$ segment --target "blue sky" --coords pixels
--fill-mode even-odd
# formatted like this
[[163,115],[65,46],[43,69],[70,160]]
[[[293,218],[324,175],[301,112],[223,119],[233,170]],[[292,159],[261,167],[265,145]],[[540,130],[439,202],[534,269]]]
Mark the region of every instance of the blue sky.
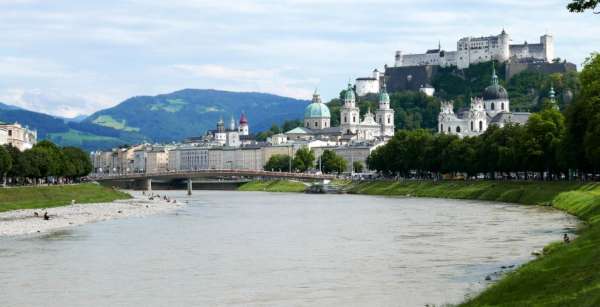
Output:
[[185,88],[210,88],[241,91],[257,91],[308,99],[317,86],[325,100],[336,96],[349,79],[369,75],[372,69],[392,65],[395,49],[415,54],[437,46],[438,39],[446,50],[453,50],[459,37],[498,34],[504,27],[515,42],[537,42],[541,34],[547,32],[555,35],[556,55],[580,65],[592,51],[600,51],[600,16],[591,14],[570,14],[564,7],[568,1],[476,0],[440,1],[372,0],[368,1],[302,0],[267,0],[261,1],[229,0],[215,1],[193,0],[124,0],[120,1],[42,0],[0,0],[0,101],[51,114],[70,117],[112,106],[131,96],[161,94]]

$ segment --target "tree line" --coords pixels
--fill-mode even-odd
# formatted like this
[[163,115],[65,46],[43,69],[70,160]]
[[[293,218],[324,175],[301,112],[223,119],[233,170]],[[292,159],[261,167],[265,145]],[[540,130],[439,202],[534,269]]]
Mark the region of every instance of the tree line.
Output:
[[459,174],[469,177],[531,179],[560,179],[569,178],[575,175],[584,180],[591,175],[600,174],[600,82],[600,55],[595,54],[586,60],[585,65],[579,77],[581,83],[579,92],[563,113],[549,105],[541,112],[532,114],[527,123],[523,125],[510,124],[503,127],[491,126],[480,136],[460,138],[454,135],[436,134],[423,129],[413,131],[399,130],[387,144],[376,149],[367,160],[369,168],[389,176],[429,178],[441,178],[442,174]]
[[10,145],[0,146],[0,171],[4,185],[8,184],[19,185],[43,183],[70,183],[76,181],[90,173],[93,168],[89,155],[79,148],[73,147],[65,147],[61,148],[49,141],[45,140],[38,143],[31,148],[22,152],[15,147]]
[[[305,172],[312,169],[320,169],[323,173],[330,174],[339,174],[347,170],[347,161],[341,156],[335,153],[335,151],[329,149],[325,149],[317,161],[314,151],[303,146],[302,148],[298,149],[293,158],[288,155],[279,154],[271,156],[265,165],[264,169],[268,171],[274,171],[285,172],[289,171],[296,172]],[[364,166],[359,161],[355,161],[353,165],[354,171],[361,172]]]

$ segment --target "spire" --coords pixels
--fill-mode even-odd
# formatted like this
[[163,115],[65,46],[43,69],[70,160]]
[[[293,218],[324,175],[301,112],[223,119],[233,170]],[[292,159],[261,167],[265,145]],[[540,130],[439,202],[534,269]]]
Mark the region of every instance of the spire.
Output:
[[556,94],[553,86],[553,82],[551,82],[551,84],[549,92],[549,96],[552,107],[553,108],[557,110],[559,109],[558,104],[557,105],[555,94]]
[[496,73],[495,66],[495,62],[492,62],[493,67],[492,78],[492,85],[497,85],[499,84],[498,77]]
[[441,40],[438,40],[438,51],[441,51]]

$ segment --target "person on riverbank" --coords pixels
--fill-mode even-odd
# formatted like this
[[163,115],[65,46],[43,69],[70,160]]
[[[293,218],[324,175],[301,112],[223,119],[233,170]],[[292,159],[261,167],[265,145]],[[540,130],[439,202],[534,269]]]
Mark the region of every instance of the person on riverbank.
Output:
[[565,244],[569,244],[570,243],[570,239],[567,233],[565,233],[563,237],[563,240]]
[[45,221],[46,220],[49,220],[50,219],[48,213],[49,212],[45,212],[43,217]]

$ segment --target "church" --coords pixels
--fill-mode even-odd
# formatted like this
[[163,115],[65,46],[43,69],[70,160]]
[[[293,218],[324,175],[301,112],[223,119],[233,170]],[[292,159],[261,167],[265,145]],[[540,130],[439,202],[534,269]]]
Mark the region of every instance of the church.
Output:
[[304,114],[303,127],[298,127],[285,133],[288,140],[292,141],[297,140],[316,140],[331,141],[341,143],[349,142],[376,141],[378,140],[385,141],[392,137],[395,131],[394,120],[394,111],[390,106],[390,98],[384,87],[379,96],[379,104],[377,109],[374,114],[369,110],[363,115],[362,120],[359,108],[356,104],[356,97],[352,85],[349,83],[344,96],[344,103],[340,110],[340,126],[336,127],[331,127],[331,114],[328,106],[322,102],[319,94],[315,92],[313,95],[312,102],[306,108]]
[[515,124],[525,124],[532,113],[526,112],[510,112],[510,102],[507,90],[499,84],[498,77],[494,69],[492,77],[492,84],[484,89],[483,97],[472,98],[471,103],[469,108],[465,108],[455,113],[453,109],[453,103],[450,101],[441,102],[441,110],[438,116],[438,133],[454,134],[461,137],[470,136],[476,136],[485,132],[490,125],[496,125],[500,127],[510,123]]

